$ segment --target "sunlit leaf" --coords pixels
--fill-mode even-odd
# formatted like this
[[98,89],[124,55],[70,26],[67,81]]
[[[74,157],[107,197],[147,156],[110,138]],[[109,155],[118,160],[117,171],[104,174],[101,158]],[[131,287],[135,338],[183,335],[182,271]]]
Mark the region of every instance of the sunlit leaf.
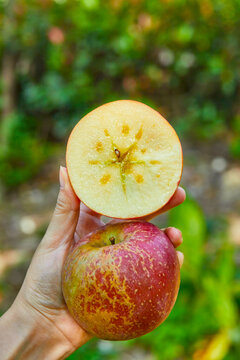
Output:
[[210,340],[203,343],[202,348],[199,349],[194,353],[193,360],[223,360],[228,351],[230,345],[230,341],[228,331],[222,331],[211,338]]

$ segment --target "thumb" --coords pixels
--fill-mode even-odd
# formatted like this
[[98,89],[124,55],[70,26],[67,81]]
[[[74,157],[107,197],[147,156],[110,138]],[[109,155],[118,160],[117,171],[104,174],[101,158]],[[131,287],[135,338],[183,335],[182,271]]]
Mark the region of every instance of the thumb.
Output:
[[74,192],[71,185],[66,168],[61,166],[59,172],[60,190],[58,195],[57,202],[52,218],[42,242],[41,246],[48,248],[56,248],[62,245],[68,245],[73,238],[77,223],[79,214],[79,210],[80,202],[78,198]]

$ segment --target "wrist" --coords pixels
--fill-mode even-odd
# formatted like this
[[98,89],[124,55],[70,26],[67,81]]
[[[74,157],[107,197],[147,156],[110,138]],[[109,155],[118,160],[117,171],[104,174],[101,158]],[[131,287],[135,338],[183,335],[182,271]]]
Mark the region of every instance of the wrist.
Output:
[[18,359],[31,360],[46,359],[51,360],[64,359],[75,350],[69,340],[65,338],[61,332],[52,321],[30,306],[29,307],[20,302],[16,301],[0,320],[0,331],[3,336],[1,334],[0,344],[2,360],[7,360],[18,358]]

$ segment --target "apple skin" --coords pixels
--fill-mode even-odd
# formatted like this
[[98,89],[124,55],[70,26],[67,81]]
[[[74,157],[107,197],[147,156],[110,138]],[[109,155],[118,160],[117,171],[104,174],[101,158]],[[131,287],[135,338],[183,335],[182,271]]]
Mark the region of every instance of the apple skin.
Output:
[[174,305],[178,294],[180,279],[180,268],[176,252],[171,242],[164,232],[151,223],[139,221],[132,221],[109,224],[90,234],[76,243],[69,253],[65,262],[62,277],[62,287],[65,300],[71,314],[81,327],[90,334],[106,340],[127,340],[141,336],[153,330],[166,319]]

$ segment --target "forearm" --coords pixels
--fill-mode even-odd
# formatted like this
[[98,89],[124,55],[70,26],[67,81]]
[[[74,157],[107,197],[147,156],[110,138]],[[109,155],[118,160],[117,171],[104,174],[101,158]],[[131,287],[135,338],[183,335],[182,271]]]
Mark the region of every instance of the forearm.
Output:
[[71,345],[67,339],[64,339],[60,331],[52,325],[51,321],[40,315],[38,316],[29,310],[27,313],[25,309],[13,305],[0,319],[0,346],[1,360],[44,360],[42,359],[53,360],[64,359],[71,354],[73,350]]

